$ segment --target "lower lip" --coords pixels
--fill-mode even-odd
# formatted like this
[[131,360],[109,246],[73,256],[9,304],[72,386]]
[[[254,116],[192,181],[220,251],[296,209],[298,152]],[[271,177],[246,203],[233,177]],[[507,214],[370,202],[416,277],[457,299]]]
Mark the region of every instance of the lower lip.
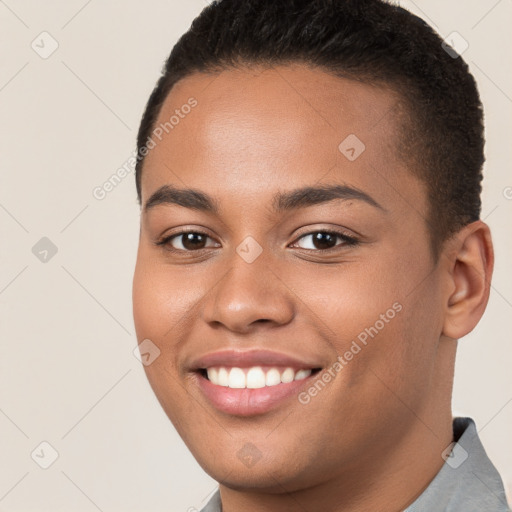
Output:
[[196,380],[199,387],[206,397],[218,410],[228,414],[242,416],[248,416],[262,414],[283,405],[284,402],[292,397],[297,397],[301,388],[310,384],[311,379],[316,378],[317,372],[303,379],[261,388],[252,389],[246,388],[238,389],[215,385],[205,377],[196,371]]

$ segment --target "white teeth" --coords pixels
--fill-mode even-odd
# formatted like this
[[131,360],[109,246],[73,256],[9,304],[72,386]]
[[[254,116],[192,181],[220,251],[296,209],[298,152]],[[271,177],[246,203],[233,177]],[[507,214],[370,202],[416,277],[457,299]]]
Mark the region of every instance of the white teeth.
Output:
[[[229,376],[228,371],[224,368],[220,368],[218,372],[218,377],[217,384],[226,387],[228,387],[229,383]],[[211,381],[214,382],[216,381]]]
[[281,383],[281,378],[280,374],[278,370],[274,368],[272,368],[267,372],[266,377],[266,386],[274,386]]
[[313,373],[311,369],[301,369],[296,371],[289,367],[284,369],[272,368],[265,371],[259,366],[244,369],[237,367],[228,368],[226,367],[216,367],[206,368],[208,378],[213,384],[236,389],[244,389],[242,388],[254,389],[274,386],[283,383],[289,383],[295,380],[303,380]]
[[293,369],[291,368],[287,368],[281,375],[281,382],[284,383],[288,383],[293,381],[294,379],[295,373]]
[[213,382],[217,382],[218,380],[218,369],[214,368],[208,368],[207,371],[207,375],[209,380]]
[[246,379],[244,371],[240,368],[233,367],[229,373],[229,377],[228,386],[231,388],[246,388]]
[[306,370],[304,369],[305,370],[300,370],[297,372],[296,373],[294,379],[297,380],[301,380],[307,378],[313,372],[309,369],[310,370]]
[[246,376],[246,387],[253,389],[265,387],[265,381],[266,383],[265,374],[261,367],[254,367],[249,369]]

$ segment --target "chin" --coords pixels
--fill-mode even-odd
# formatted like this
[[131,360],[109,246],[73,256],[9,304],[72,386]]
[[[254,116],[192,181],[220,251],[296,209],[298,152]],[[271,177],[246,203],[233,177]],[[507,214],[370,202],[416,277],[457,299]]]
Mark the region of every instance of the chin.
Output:
[[[297,490],[313,485],[314,475],[310,464],[302,464],[296,460],[290,460],[290,456],[284,453],[278,458],[274,456],[251,460],[247,459],[245,463],[236,456],[222,458],[218,456],[213,457],[211,453],[196,457],[196,459],[206,473],[215,480],[228,488],[242,492],[248,492],[255,490],[269,494],[280,494]],[[313,460],[310,456],[309,461]]]

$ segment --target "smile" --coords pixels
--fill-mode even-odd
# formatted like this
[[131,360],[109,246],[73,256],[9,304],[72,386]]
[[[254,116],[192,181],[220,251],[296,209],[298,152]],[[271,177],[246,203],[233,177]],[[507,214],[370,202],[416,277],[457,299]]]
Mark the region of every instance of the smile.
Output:
[[247,368],[231,367],[222,367],[210,367],[204,370],[209,381],[214,385],[236,389],[257,389],[267,387],[271,387],[289,383],[295,381],[302,380],[310,376],[314,370],[310,369],[302,369],[296,370],[290,367],[281,368],[277,367],[270,367],[255,366]]
[[308,386],[325,365],[318,357],[293,355],[265,349],[255,348],[248,350],[236,350],[228,348],[201,355],[188,363],[188,369],[191,373],[193,386],[197,386],[209,406],[213,406],[219,412],[236,416],[250,416],[262,414],[278,409],[298,405],[298,396],[302,389]]

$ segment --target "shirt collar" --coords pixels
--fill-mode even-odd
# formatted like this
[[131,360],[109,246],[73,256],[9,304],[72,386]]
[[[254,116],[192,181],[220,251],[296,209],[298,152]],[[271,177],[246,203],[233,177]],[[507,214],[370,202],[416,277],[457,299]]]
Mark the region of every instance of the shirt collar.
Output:
[[496,469],[488,457],[478,435],[475,423],[471,418],[463,417],[456,417],[453,422],[454,442],[442,455],[445,461],[441,469],[426,489],[404,512],[430,512],[434,510],[446,512],[509,512],[502,481]]

